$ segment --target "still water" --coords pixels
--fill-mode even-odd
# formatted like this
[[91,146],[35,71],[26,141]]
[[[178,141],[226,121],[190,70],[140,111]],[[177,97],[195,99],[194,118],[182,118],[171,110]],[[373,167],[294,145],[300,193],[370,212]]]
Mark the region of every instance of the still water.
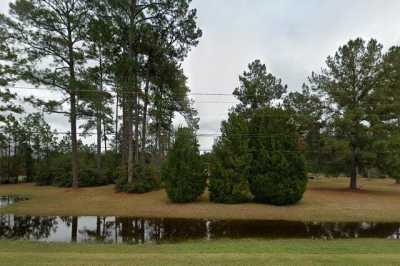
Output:
[[27,198],[22,196],[0,196],[0,208],[5,207],[11,204],[15,203],[19,201],[27,200]]
[[[84,242],[123,243],[134,244],[175,242],[201,239],[212,240],[224,238],[249,238],[282,239],[286,238],[319,239],[368,238],[379,238],[400,239],[400,223],[370,223],[366,222],[350,223],[324,222],[325,223],[309,222],[283,221],[228,220],[192,219],[150,218],[107,217],[94,217],[90,216],[70,217],[51,216],[47,217],[39,216],[18,216],[11,214],[0,214],[0,239],[30,240],[52,242]],[[0,208],[28,198],[19,196],[0,197]]]
[[0,215],[0,239],[19,239],[39,241],[62,242],[90,242],[113,243],[126,243],[131,244],[175,242],[199,239],[213,240],[223,238],[253,238],[276,239],[292,238],[315,239],[362,238],[381,238],[400,239],[400,223],[311,223],[284,221],[256,221],[224,220],[180,219],[156,219],[113,217],[38,217],[8,215]]

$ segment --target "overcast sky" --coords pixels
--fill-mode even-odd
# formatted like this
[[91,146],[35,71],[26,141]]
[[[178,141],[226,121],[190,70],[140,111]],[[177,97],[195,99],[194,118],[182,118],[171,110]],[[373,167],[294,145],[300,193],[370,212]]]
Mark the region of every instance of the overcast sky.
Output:
[[[322,67],[327,56],[334,54],[338,47],[352,38],[361,37],[366,39],[375,38],[384,45],[386,49],[391,46],[400,44],[400,0],[233,0],[193,0],[192,6],[198,9],[199,24],[203,32],[203,36],[198,47],[194,48],[184,63],[184,69],[188,77],[191,90],[195,93],[231,93],[238,84],[238,77],[246,68],[248,63],[256,59],[261,59],[267,66],[267,70],[283,80],[289,87],[290,91],[299,90],[309,74],[313,71],[317,71]],[[232,96],[195,96],[196,104],[200,117],[200,133],[214,133],[219,131],[220,123],[227,115],[228,110],[234,100]],[[210,148],[214,139],[201,137],[200,141],[204,150]],[[10,1],[0,0],[0,11],[5,12]]]

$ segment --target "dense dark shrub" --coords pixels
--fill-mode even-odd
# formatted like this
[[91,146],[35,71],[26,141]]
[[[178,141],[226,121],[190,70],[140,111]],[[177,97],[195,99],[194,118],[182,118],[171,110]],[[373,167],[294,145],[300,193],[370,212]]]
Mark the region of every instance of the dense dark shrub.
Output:
[[[98,172],[96,168],[90,167],[88,167],[84,166],[86,167],[81,167],[79,174],[79,187],[89,187],[100,186],[108,184],[108,178],[104,177],[104,175],[103,174]],[[72,185],[72,175],[71,171],[70,171],[63,174],[61,173],[57,174],[57,175],[54,179],[53,185],[61,187],[71,187]]]
[[14,184],[18,183],[18,177],[4,177],[0,178],[0,184]]
[[197,140],[192,130],[188,128],[179,128],[176,133],[175,137],[175,141],[172,148],[169,152],[166,160],[163,165],[161,173],[162,181],[164,182],[167,194],[171,201],[182,203],[195,201],[204,191],[206,186],[206,179],[205,166],[200,156]]
[[119,176],[121,177],[118,177],[115,181],[115,190],[118,192],[124,192],[124,187],[127,182],[127,178],[125,177]]
[[[72,187],[71,154],[52,154],[50,158],[43,160],[36,165],[34,182],[39,185],[53,185],[61,187]],[[96,167],[96,162],[93,154],[82,152],[80,158],[80,172],[79,187],[87,187],[103,185],[111,183],[112,179],[105,174],[103,168],[99,173]]]
[[239,177],[234,173],[232,173],[231,176],[225,174],[224,178],[220,178],[222,177],[210,179],[209,188],[210,193],[209,198],[210,196],[210,201],[218,203],[234,204],[248,202],[252,199],[252,195],[250,191],[248,182],[245,177]]
[[299,150],[299,137],[296,132],[296,128],[290,114],[284,110],[272,108],[264,108],[259,110],[255,111],[251,119],[249,127],[249,134],[250,138],[249,145],[252,155],[251,166],[249,172],[249,177],[250,189],[257,202],[269,203],[276,205],[285,205],[297,203],[301,199],[306,188],[307,178],[305,171],[304,159]]
[[124,185],[124,191],[128,193],[138,193],[136,194],[146,193],[152,191],[158,187],[160,187],[159,186],[156,180],[151,178],[142,178],[135,180],[132,183],[128,183]]
[[[375,152],[377,153],[376,160],[377,165],[381,173],[384,173],[390,177],[396,180],[396,184],[400,184],[400,132],[393,132],[390,136],[376,140],[373,146]],[[365,176],[371,177],[371,171],[367,171],[370,172]]]
[[59,185],[68,186],[67,184],[69,177],[71,174],[70,156],[65,154],[53,154],[47,159],[42,159],[37,165],[35,172],[34,180],[37,185],[55,185],[55,184]]
[[104,175],[103,170],[99,172],[96,168],[90,167],[84,167],[84,168],[80,170],[80,174],[79,185],[81,187],[87,187],[100,186],[104,185],[109,184],[109,179]]
[[136,193],[140,194],[141,193],[146,193],[154,190],[160,187],[160,183],[156,173],[157,172],[153,164],[141,164],[136,166],[136,172],[135,179],[129,184],[126,177],[119,177],[115,182],[116,186],[116,190],[119,192]]
[[234,112],[229,115],[228,121],[222,123],[222,135],[214,146],[212,155],[209,161],[209,196],[211,201],[221,203],[240,203],[249,201],[252,197],[247,178],[247,174],[250,164],[250,159],[251,155],[248,148],[249,139],[247,135],[248,129],[248,123],[243,115]]
[[17,156],[13,157],[10,157],[6,159],[2,158],[0,160],[0,184],[14,184],[18,183],[18,177],[21,176],[25,176],[27,175],[26,166],[26,162],[21,157],[23,156]]
[[107,183],[114,183],[115,181],[118,177],[118,168],[120,164],[122,158],[121,158],[120,154],[118,154],[113,151],[106,151],[102,156],[102,168],[103,176],[107,178],[106,179]]
[[36,169],[35,174],[34,181],[37,185],[42,186],[52,185],[55,178],[54,173],[53,167],[49,166],[45,161],[41,162],[36,165]]

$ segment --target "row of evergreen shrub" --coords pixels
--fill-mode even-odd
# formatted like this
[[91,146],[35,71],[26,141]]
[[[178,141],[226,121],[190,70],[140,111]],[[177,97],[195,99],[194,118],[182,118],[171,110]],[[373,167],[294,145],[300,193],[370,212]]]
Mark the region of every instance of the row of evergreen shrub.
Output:
[[[231,112],[227,121],[222,122],[222,135],[213,147],[213,151],[208,157],[208,172],[206,171],[207,165],[200,155],[198,142],[194,131],[188,128],[179,128],[176,133],[174,144],[162,166],[160,181],[158,170],[147,160],[135,167],[135,177],[133,182],[127,183],[126,175],[118,174],[118,158],[113,154],[103,154],[102,161],[105,166],[99,174],[96,168],[94,154],[88,153],[81,153],[80,187],[104,185],[115,182],[117,191],[132,193],[145,193],[160,187],[162,181],[165,186],[168,197],[173,201],[182,203],[195,201],[206,190],[208,177],[209,196],[211,201],[221,203],[228,203],[232,204],[253,201],[281,205],[293,204],[301,200],[307,184],[304,161],[299,145],[299,137],[292,117],[289,112],[278,108],[267,107],[250,112]],[[47,159],[40,162],[34,170],[36,183],[40,185],[55,185],[65,187],[71,186],[72,182],[70,159],[70,154],[56,154]]]
[[[286,111],[279,108],[267,107],[255,111],[250,115],[245,113],[231,112],[229,119],[222,124],[222,135],[214,146],[213,152],[209,158],[209,196],[211,201],[222,203],[241,203],[253,200],[257,202],[279,205],[286,205],[293,204],[301,200],[307,184],[307,179],[304,160],[300,150],[299,137],[292,116]],[[205,163],[201,160],[196,137],[192,130],[187,128],[179,128],[176,134],[176,139],[172,149],[169,154],[162,170],[162,179],[165,184],[168,197],[175,202],[190,202],[195,200],[204,192],[206,185],[206,178]]]
[[[39,185],[52,185],[62,187],[68,187],[72,186],[71,154],[67,153],[56,153],[46,159],[42,159],[36,166],[34,170],[34,181]],[[102,154],[102,161],[103,167],[99,173],[96,167],[96,162],[94,154],[81,152],[80,156],[79,187],[88,187],[104,185],[113,183],[115,176],[115,168],[114,163],[110,160],[114,160],[112,154]]]

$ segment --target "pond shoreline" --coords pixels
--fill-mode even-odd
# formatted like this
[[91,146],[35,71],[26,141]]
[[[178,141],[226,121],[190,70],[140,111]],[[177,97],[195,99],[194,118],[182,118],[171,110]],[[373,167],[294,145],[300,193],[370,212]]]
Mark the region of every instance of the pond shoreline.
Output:
[[39,216],[21,216],[2,214],[0,218],[0,239],[27,240],[54,242],[64,242],[123,243],[136,244],[155,243],[164,244],[170,242],[184,242],[202,239],[214,241],[226,238],[231,239],[323,239],[327,240],[340,239],[372,238],[381,239],[393,239],[400,240],[400,223],[371,223],[365,222],[351,223],[341,223],[333,222],[325,223],[293,221],[225,220],[190,219],[179,219],[167,218],[151,219],[140,217],[93,217],[87,216],[73,217],[67,216],[63,217],[51,216],[47,217]]

